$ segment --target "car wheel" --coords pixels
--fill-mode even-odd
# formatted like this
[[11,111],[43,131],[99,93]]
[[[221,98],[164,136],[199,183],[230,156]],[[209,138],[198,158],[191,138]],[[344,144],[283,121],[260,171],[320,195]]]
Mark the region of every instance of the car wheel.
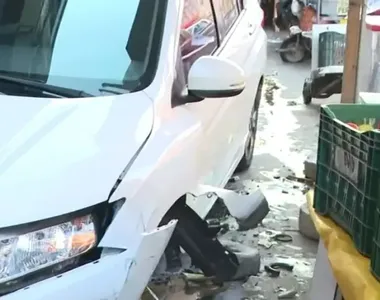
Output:
[[262,93],[262,89],[263,83],[260,83],[257,92],[255,99],[254,105],[252,109],[251,114],[249,125],[249,132],[248,137],[245,144],[244,154],[236,170],[236,171],[240,172],[248,170],[251,165],[253,158],[253,154],[257,129],[257,124],[259,115],[258,115],[261,97]]

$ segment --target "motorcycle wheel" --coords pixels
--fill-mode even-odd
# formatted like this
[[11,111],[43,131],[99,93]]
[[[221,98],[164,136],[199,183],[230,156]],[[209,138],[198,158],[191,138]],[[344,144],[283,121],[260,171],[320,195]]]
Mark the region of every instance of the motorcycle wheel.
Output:
[[280,56],[282,60],[283,61],[287,63],[297,63],[301,62],[305,59],[307,55],[307,51],[305,47],[301,41],[297,41],[298,37],[297,36],[293,36],[283,41],[280,48],[281,50],[288,49],[290,51],[280,52]]

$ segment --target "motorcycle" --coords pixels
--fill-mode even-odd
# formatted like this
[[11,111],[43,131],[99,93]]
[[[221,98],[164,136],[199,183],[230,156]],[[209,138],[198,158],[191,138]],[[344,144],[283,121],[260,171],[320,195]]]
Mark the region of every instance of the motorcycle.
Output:
[[290,33],[289,37],[285,39],[282,43],[280,47],[277,51],[278,51],[283,62],[296,63],[303,61],[307,58],[311,58],[311,50],[312,42],[311,35],[309,31],[302,31],[298,25],[290,26]]
[[306,59],[311,57],[312,39],[312,25],[315,21],[316,17],[316,11],[314,7],[310,6],[306,6],[299,0],[292,0],[291,7],[291,13],[299,20],[298,24],[291,25],[289,29],[289,35],[282,43],[279,49],[277,50],[280,54],[281,59],[285,62],[296,63],[300,62]]

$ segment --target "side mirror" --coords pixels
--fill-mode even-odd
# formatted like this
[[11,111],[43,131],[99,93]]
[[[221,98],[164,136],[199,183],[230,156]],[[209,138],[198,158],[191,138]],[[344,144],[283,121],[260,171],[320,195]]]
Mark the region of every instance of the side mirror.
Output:
[[204,56],[197,59],[189,70],[188,81],[188,94],[194,96],[201,98],[220,98],[231,97],[241,94],[245,87],[245,75],[243,69],[233,62],[229,60],[211,56]]

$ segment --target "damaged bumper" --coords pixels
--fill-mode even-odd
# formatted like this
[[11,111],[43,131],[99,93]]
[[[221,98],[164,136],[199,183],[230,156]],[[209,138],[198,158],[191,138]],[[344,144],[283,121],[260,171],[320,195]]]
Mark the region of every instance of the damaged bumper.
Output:
[[253,193],[244,194],[238,193],[234,191],[216,187],[204,185],[198,185],[196,190],[191,193],[194,197],[198,197],[202,195],[207,195],[211,194],[215,195],[224,202],[229,212],[237,221],[241,230],[246,230],[254,228],[264,219],[269,212],[269,205],[264,195],[260,189],[255,190]]
[[87,264],[55,277],[47,279],[7,295],[0,298],[3,300],[48,300],[52,299],[57,300],[77,299],[86,300],[103,299],[101,300],[122,299],[135,300],[139,299],[171,237],[178,221],[173,221],[151,232],[142,234],[138,243],[131,245],[131,249],[127,249],[117,254],[113,254],[105,256],[95,262]]

